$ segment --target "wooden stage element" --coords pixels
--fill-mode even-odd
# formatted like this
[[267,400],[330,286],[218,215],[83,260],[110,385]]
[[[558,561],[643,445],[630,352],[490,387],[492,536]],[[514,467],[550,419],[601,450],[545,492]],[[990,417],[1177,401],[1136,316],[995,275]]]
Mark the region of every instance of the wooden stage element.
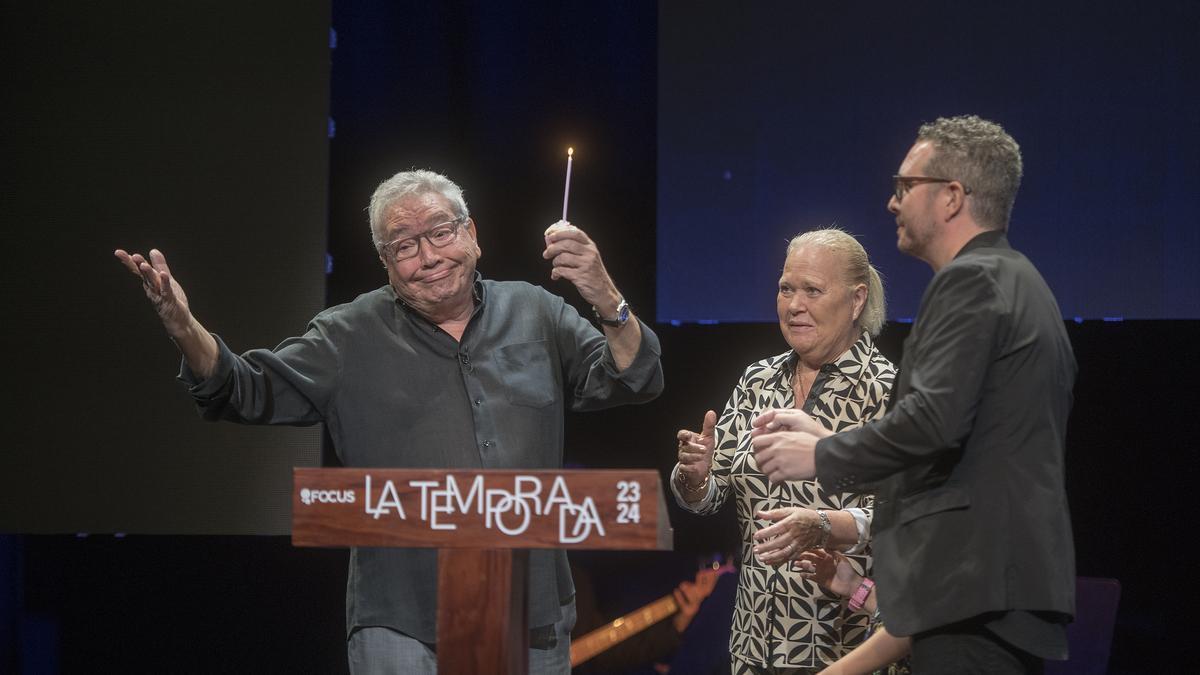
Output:
[[545,548],[670,550],[673,541],[658,473],[652,470],[521,470],[337,469],[295,468],[292,537],[294,546],[350,546],[439,548],[438,673],[526,673],[528,652],[526,597],[527,548]]

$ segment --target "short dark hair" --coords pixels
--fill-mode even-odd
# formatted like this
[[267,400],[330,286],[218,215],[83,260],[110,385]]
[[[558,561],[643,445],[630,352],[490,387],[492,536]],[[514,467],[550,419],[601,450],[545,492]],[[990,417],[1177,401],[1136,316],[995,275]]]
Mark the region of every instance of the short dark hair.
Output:
[[967,205],[976,222],[985,229],[1006,230],[1023,173],[1023,165],[1019,145],[999,124],[971,115],[945,118],[939,118],[933,122],[924,124],[919,130],[917,140],[932,142],[934,151],[924,171],[928,175],[954,179],[970,189],[972,199]]

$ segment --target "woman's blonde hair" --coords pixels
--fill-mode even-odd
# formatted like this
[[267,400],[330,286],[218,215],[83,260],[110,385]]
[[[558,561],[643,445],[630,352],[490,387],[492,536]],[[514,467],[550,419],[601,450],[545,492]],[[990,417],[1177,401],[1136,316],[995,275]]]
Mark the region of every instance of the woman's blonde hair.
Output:
[[859,328],[868,332],[872,337],[876,337],[882,329],[886,316],[886,304],[881,276],[871,263],[865,250],[855,237],[835,227],[821,229],[805,232],[791,239],[787,248],[788,257],[797,250],[804,247],[820,247],[834,252],[840,255],[845,267],[845,281],[850,286],[865,284],[867,288],[867,300],[856,322]]

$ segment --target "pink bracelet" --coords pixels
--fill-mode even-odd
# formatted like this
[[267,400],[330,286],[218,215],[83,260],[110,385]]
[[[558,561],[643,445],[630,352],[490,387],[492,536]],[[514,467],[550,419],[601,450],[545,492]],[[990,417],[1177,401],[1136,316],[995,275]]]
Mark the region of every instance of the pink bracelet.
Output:
[[856,612],[861,610],[875,584],[871,579],[864,577],[860,585],[853,594],[848,603],[849,609]]

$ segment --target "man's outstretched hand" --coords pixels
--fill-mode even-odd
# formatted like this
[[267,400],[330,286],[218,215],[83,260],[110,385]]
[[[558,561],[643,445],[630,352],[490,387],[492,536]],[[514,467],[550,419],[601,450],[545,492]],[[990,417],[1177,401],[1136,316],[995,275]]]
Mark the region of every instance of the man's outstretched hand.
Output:
[[148,258],[139,253],[131,254],[120,248],[113,253],[129,272],[141,280],[143,291],[155,310],[166,331],[176,343],[193,372],[202,378],[208,378],[215,370],[219,352],[215,339],[199,323],[192,315],[184,289],[173,276],[162,252],[151,248]]

